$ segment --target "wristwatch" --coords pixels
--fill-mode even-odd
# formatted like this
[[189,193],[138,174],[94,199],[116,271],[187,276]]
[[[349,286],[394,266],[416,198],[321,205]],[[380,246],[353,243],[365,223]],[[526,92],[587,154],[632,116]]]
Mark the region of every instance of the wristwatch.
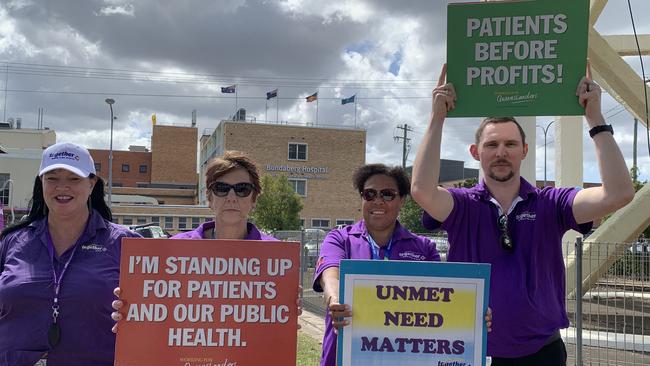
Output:
[[598,125],[594,127],[589,130],[589,133],[592,139],[595,135],[596,135],[602,132],[608,131],[609,132],[613,135],[614,134],[613,127],[609,124],[605,124],[603,125]]

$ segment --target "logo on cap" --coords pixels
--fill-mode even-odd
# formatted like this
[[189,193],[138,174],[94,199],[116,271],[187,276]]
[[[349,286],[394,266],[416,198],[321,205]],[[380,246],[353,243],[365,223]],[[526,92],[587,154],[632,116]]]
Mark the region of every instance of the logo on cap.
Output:
[[70,153],[66,151],[62,151],[60,152],[54,153],[50,153],[49,157],[54,160],[59,159],[75,160],[79,162],[80,158],[77,154]]

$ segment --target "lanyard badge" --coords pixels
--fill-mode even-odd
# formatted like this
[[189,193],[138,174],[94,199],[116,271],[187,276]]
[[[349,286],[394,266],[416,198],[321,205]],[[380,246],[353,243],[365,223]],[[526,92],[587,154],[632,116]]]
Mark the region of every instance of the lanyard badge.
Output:
[[390,256],[392,247],[392,237],[388,244],[384,249],[384,255],[382,259],[380,256],[380,248],[370,234],[368,234],[367,239],[370,245],[371,255],[372,259],[375,260],[390,260]]
[[61,272],[58,276],[54,267],[54,258],[55,252],[54,245],[48,230],[47,233],[47,245],[52,261],[52,267],[54,286],[54,295],[52,307],[52,322],[48,329],[48,342],[51,348],[57,346],[60,341],[61,335],[61,328],[58,319],[60,307],[59,304],[59,296],[62,280],[76,252],[78,246],[76,242],[72,252],[65,264]]

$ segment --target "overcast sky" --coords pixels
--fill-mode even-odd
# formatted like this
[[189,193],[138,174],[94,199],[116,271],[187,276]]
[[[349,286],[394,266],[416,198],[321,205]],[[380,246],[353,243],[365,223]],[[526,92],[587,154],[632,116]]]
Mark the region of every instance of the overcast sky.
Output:
[[[209,130],[235,112],[235,96],[221,93],[220,87],[238,84],[237,106],[246,108],[248,117],[276,122],[276,107],[280,121],[292,123],[316,123],[316,103],[306,103],[304,97],[319,91],[318,124],[332,126],[355,126],[354,104],[340,105],[340,98],[358,95],[356,126],[367,129],[367,161],[401,165],[402,145],[394,141],[398,125],[412,125],[412,147],[407,159],[412,163],[430,112],[430,92],[446,55],[446,1],[340,0],[319,1],[203,0],[0,0],[0,84],[7,80],[6,106],[1,117],[22,117],[24,128],[35,128],[39,107],[45,109],[44,124],[57,132],[58,141],[71,141],[93,148],[108,148],[110,121],[107,96],[116,99],[114,148],[125,150],[130,145],[150,145],[151,126],[150,117],[155,112],[159,124],[190,125],[192,110],[197,109],[199,131]],[[467,161],[468,167],[479,167],[466,152],[479,119],[454,119],[444,125],[443,157]],[[616,132],[615,137],[631,167],[633,118],[606,94],[602,108]],[[603,34],[633,34],[626,0],[610,0],[595,28]],[[650,34],[650,0],[631,0],[638,33]],[[639,163],[642,179],[650,179],[650,161],[644,126],[640,124]],[[600,181],[594,161],[593,147],[585,130],[585,181]],[[549,129],[548,178],[554,180],[554,128]],[[537,178],[543,179],[543,134],[537,133]],[[279,98],[266,102],[265,93],[278,87]],[[639,57],[625,59],[640,73]],[[650,57],[644,57],[646,74],[650,74]],[[538,118],[539,124],[547,124],[552,118]]]

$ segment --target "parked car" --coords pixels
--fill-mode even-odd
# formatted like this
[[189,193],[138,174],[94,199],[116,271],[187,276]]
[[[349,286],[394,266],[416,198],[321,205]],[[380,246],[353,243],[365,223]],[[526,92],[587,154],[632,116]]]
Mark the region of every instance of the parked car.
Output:
[[129,229],[141,235],[145,238],[167,238],[170,236],[159,226],[157,226],[152,223],[146,224],[140,225],[130,226]]
[[307,259],[307,263],[309,267],[314,267],[318,258],[321,244],[326,235],[326,231],[321,229],[304,229],[304,250],[306,251]]

